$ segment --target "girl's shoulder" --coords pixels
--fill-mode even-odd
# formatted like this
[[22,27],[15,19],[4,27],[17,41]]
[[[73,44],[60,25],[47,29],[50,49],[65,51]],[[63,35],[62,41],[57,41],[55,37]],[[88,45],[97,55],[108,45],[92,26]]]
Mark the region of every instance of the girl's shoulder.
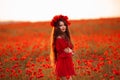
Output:
[[62,36],[58,36],[57,39],[62,39]]
[[57,36],[56,41],[64,41],[64,38],[61,36]]
[[63,35],[58,35],[57,38],[64,39],[65,39],[65,36]]

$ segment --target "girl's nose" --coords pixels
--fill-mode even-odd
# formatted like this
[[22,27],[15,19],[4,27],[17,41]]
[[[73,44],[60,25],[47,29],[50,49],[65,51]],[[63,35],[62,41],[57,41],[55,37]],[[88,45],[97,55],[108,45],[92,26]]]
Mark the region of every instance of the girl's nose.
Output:
[[65,28],[65,26],[62,27]]

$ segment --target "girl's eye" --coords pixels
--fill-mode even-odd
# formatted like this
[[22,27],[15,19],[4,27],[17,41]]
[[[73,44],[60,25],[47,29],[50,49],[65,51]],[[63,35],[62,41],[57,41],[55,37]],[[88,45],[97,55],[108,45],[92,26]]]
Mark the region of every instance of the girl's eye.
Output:
[[64,26],[64,24],[62,25],[58,25],[60,26]]

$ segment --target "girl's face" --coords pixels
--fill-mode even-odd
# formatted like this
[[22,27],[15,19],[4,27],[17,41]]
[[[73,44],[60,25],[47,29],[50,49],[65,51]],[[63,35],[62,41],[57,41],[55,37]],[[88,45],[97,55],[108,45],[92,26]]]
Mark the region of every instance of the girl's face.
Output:
[[66,27],[63,21],[60,21],[59,24],[60,27],[59,27],[62,32],[65,32],[66,31]]

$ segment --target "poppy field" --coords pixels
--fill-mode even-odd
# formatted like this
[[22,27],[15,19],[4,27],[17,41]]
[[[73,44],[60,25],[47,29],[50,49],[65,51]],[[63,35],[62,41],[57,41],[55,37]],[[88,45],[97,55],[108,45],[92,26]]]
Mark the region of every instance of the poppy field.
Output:
[[[50,64],[50,60],[49,56],[50,52],[50,40],[52,28],[50,25],[49,21],[45,21],[47,22],[0,22],[0,80],[56,80],[56,77],[53,69]],[[81,20],[71,20],[71,24],[69,27],[72,42],[73,42],[75,54],[73,56],[73,60],[76,73],[76,74],[77,75],[73,76],[73,80],[120,80],[120,18],[108,18],[104,19],[100,18],[102,19]]]

